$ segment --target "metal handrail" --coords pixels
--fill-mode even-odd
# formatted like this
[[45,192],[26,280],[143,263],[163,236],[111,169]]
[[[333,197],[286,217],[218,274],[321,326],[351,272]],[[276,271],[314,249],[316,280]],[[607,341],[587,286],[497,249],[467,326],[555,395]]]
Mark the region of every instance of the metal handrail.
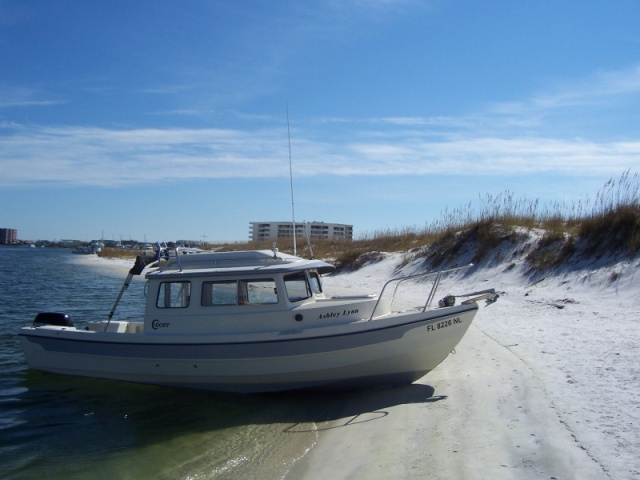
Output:
[[392,295],[390,305],[393,304],[397,291],[401,283],[411,280],[433,276],[436,276],[436,278],[422,310],[423,312],[430,307],[443,274],[464,270],[471,268],[474,264],[469,264],[460,267],[456,267],[442,270],[429,272],[402,277],[396,277],[389,280],[384,284],[371,314],[369,321],[373,319],[380,302],[387,287],[389,285],[394,282],[397,282],[396,286]]

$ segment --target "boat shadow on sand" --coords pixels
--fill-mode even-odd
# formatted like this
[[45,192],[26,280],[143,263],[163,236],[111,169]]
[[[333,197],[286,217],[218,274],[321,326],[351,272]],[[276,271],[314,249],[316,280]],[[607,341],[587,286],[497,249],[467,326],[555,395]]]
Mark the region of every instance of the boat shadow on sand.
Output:
[[[180,436],[254,425],[269,425],[283,434],[305,433],[347,427],[378,420],[393,414],[392,408],[406,404],[425,404],[446,400],[446,395],[436,395],[433,387],[418,383],[396,387],[348,391],[294,391],[265,394],[232,394],[132,384],[107,380],[76,378],[38,372],[28,371],[21,383],[21,391],[15,398],[21,407],[21,425],[36,428],[51,439],[64,438],[66,447],[72,442],[77,450],[90,449],[94,435],[104,452],[106,438],[114,439],[111,447],[118,450],[134,443],[138,446],[170,441]],[[68,436],[69,431],[83,431],[81,436]]]
[[435,396],[433,387],[421,384],[412,384],[403,386],[335,393],[329,392],[303,392],[310,397],[304,400],[305,404],[315,407],[310,411],[303,412],[300,420],[284,429],[285,433],[296,433],[327,430],[346,427],[379,420],[391,414],[390,408],[407,404],[426,404],[446,399],[445,395]]

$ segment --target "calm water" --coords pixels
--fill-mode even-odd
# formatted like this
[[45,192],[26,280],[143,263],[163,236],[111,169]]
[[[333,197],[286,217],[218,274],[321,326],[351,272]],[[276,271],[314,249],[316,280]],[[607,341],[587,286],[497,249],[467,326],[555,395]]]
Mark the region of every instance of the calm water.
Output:
[[[281,478],[296,458],[302,457],[316,438],[315,423],[336,415],[327,410],[327,398],[297,394],[257,396],[231,395],[147,386],[42,373],[28,370],[16,335],[20,327],[29,324],[39,311],[65,311],[78,325],[84,321],[106,318],[126,275],[83,263],[68,250],[0,247],[0,454],[0,478],[5,479],[103,479],[153,478],[174,479],[238,478]],[[134,280],[116,313],[115,319],[136,318],[140,313],[144,281]]]
[[[143,479],[281,479],[295,462],[306,454],[317,439],[318,432],[325,429],[354,428],[360,423],[374,421],[387,416],[387,407],[405,403],[424,403],[440,400],[427,385],[414,385],[393,389],[344,393],[289,393],[265,395],[237,395],[149,386],[28,371],[17,337],[19,328],[30,323],[39,311],[64,311],[79,325],[86,321],[106,318],[127,274],[84,263],[68,250],[0,247],[0,479]],[[119,319],[140,318],[145,282],[136,278],[126,292],[114,318]]]

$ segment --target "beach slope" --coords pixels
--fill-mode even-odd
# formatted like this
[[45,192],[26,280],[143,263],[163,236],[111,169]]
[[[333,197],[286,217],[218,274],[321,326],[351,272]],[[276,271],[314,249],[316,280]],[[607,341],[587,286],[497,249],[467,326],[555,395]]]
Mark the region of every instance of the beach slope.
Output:
[[[318,440],[307,456],[296,463],[286,478],[325,479],[387,478],[420,479],[568,479],[640,479],[640,407],[635,396],[640,387],[637,360],[640,349],[640,300],[637,294],[640,288],[637,259],[578,266],[532,280],[521,258],[508,266],[498,263],[477,268],[471,275],[457,280],[441,293],[460,292],[483,285],[497,288],[502,297],[496,304],[482,308],[459,346],[438,368],[407,388],[362,392],[360,397],[353,397],[342,418],[316,425]],[[347,274],[326,278],[327,287],[350,288],[353,284],[371,289],[393,275],[400,259],[392,254],[387,259]],[[382,407],[367,411],[367,405]]]

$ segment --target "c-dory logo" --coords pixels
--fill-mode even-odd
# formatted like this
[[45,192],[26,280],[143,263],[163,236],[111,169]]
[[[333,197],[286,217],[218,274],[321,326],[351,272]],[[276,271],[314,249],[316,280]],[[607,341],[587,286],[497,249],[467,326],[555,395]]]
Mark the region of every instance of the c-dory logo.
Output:
[[159,320],[155,319],[152,322],[152,327],[155,331],[156,330],[160,328],[166,328],[170,326],[170,323],[168,322],[160,322]]

